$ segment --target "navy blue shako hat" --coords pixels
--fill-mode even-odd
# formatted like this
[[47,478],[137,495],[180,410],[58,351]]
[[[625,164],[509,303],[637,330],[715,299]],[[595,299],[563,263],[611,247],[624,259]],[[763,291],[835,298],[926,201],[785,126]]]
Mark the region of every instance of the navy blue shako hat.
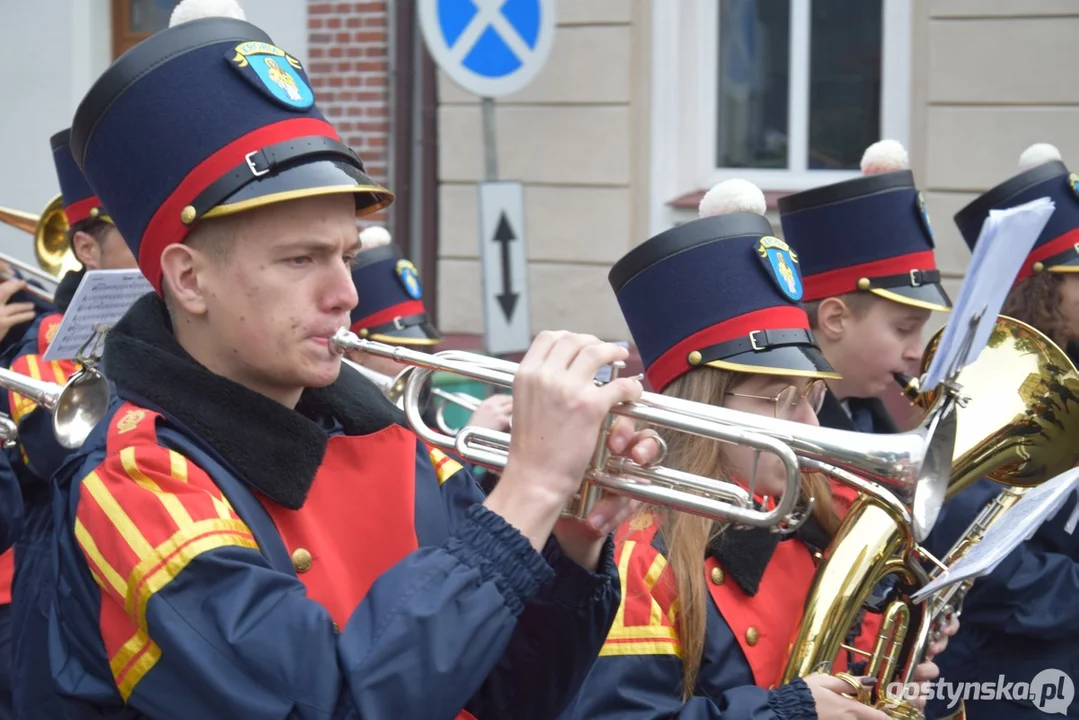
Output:
[[397,345],[436,345],[442,340],[438,330],[431,324],[422,298],[423,294],[417,270],[411,261],[403,257],[398,245],[392,243],[360,251],[353,263],[352,274],[359,302],[350,314],[350,330],[360,337]]
[[342,140],[315,106],[313,90],[299,61],[275,45],[264,31],[242,20],[216,17],[186,21],[149,37],[122,55],[97,81],[78,107],[71,130],[71,153],[132,250],[145,277],[161,293],[160,255],[165,246],[181,242],[198,221],[298,198],[341,193],[354,194],[358,216],[389,206],[394,196],[367,177],[362,161]]
[[50,139],[51,148],[61,192],[62,204],[68,224],[72,226],[90,219],[96,219],[108,222],[112,222],[100,201],[72,157],[70,147],[70,129],[65,129],[53,135]]
[[954,219],[968,247],[973,251],[984,223],[991,210],[1014,207],[1047,196],[1056,207],[1017,274],[1015,284],[1040,272],[1079,272],[1079,174],[1071,173],[1062,161],[1059,151],[1053,146],[1039,143],[1028,148],[1021,155],[1019,173],[976,198],[956,214]]
[[776,238],[764,214],[764,198],[759,189],[744,180],[731,180],[714,187],[701,202],[702,217],[660,233],[629,252],[614,265],[608,277],[643,362],[649,382],[659,392],[677,378],[703,365],[737,372],[838,379],[817,345],[802,305],[802,287],[798,257],[783,240]]
[[786,196],[778,200],[783,236],[801,256],[805,287],[805,301],[811,302],[856,292],[866,292],[906,305],[937,311],[950,311],[952,302],[940,283],[940,273],[936,265],[933,234],[923,195],[915,186],[905,148],[894,140],[884,140],[873,144],[864,152],[861,164],[863,176]]

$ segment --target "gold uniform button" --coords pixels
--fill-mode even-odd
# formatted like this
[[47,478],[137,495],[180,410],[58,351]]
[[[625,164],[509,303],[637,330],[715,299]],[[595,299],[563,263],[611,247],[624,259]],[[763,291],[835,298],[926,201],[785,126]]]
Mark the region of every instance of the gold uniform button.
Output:
[[305,573],[311,568],[313,559],[311,553],[307,550],[303,548],[298,548],[290,555],[295,569],[299,573]]
[[759,634],[758,630],[754,627],[749,627],[746,631],[746,639],[747,643],[751,646],[755,646],[759,639]]
[[712,582],[717,585],[721,585],[724,581],[725,575],[721,568],[715,566],[711,571],[710,577]]

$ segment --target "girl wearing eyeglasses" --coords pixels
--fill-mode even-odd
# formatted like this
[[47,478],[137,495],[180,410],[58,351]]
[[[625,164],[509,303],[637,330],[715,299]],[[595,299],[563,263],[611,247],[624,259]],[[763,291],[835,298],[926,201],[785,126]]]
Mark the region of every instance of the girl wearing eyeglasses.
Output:
[[[600,655],[580,693],[563,717],[586,719],[716,718],[741,720],[843,718],[887,720],[887,716],[844,695],[854,693],[848,682],[820,673],[777,687],[816,567],[814,553],[825,548],[839,525],[824,477],[802,475],[800,507],[815,499],[809,519],[790,537],[760,529],[729,529],[708,519],[655,507],[643,510],[618,531],[616,552],[622,583],[622,605]],[[784,242],[773,236],[759,189],[743,181],[729,181],[712,189],[701,202],[701,218],[657,235],[627,254],[612,269],[609,277],[653,388],[663,394],[749,413],[814,425],[826,391],[823,380],[838,377],[821,354],[800,304],[801,284],[797,257]],[[665,465],[705,476],[734,479],[752,491],[759,505],[771,506],[786,486],[784,465],[773,455],[685,434],[661,431],[669,450]]]

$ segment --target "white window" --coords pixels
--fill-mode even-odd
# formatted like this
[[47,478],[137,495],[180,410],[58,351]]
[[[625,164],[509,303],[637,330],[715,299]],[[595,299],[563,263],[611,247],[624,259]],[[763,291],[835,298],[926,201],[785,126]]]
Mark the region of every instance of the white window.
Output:
[[669,211],[669,201],[735,176],[749,180],[768,191],[797,191],[857,176],[862,151],[870,144],[885,137],[908,143],[910,81],[911,5],[909,0],[653,0],[652,215],[653,231],[686,217]]

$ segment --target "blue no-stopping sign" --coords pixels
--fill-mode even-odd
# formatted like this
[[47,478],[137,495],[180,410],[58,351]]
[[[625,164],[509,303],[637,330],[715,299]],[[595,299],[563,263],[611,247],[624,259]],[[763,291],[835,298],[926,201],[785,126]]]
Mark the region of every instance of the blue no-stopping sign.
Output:
[[467,91],[482,97],[498,97],[516,92],[524,87],[537,75],[549,56],[555,29],[555,0],[421,0],[419,7],[421,31],[428,49],[436,63],[455,82]]

